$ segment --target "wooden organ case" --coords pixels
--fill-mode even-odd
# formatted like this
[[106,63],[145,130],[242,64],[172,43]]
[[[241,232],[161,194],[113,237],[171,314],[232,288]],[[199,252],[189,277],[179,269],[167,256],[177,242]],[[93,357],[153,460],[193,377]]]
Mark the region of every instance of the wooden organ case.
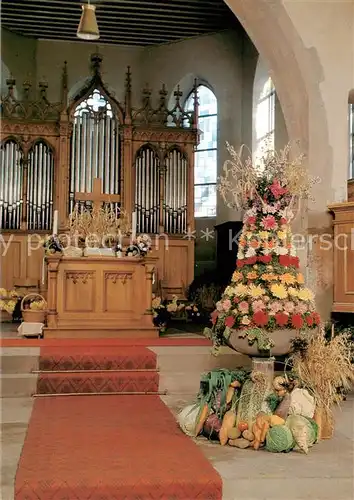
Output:
[[91,57],[92,78],[68,105],[67,65],[63,68],[61,102],[50,103],[46,97],[47,82],[39,82],[39,96],[32,98],[30,82],[24,82],[22,99],[15,98],[15,80],[7,79],[8,93],[1,100],[2,127],[1,132],[0,217],[2,240],[0,287],[12,288],[15,281],[33,279],[41,283],[43,251],[40,239],[52,231],[53,211],[59,210],[59,232],[65,232],[68,216],[76,203],[91,203],[75,200],[75,194],[92,192],[94,178],[101,178],[104,193],[121,196],[118,205],[129,214],[136,213],[137,232],[151,234],[154,256],[158,258],[158,280],[164,296],[183,295],[194,274],[194,151],[198,138],[196,88],[193,112],[185,111],[181,103],[181,92],[176,90],[173,110],[167,107],[167,92],[164,85],[160,90],[158,106],[153,107],[150,89],[142,90],[142,103],[140,107],[133,107],[131,93],[132,83],[129,67],[126,74],[124,103],[118,102],[105,87],[101,77],[101,56],[95,53]]

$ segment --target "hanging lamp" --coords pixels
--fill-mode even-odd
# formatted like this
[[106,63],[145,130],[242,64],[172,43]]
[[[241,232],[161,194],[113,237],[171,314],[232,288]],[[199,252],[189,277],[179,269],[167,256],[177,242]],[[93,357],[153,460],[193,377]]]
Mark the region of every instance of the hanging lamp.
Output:
[[77,32],[77,37],[84,40],[95,40],[99,39],[100,35],[96,18],[95,9],[96,11],[96,6],[89,3],[82,5],[82,12],[80,21]]

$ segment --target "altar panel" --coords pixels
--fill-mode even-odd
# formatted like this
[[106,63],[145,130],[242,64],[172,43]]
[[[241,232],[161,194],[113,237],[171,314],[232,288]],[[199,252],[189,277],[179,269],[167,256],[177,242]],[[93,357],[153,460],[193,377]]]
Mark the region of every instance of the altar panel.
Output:
[[155,267],[156,259],[129,257],[120,258],[99,256],[82,257],[78,258],[59,255],[47,256],[49,278],[48,295],[48,326],[44,332],[44,337],[66,338],[87,337],[158,337],[158,331],[153,324],[151,308],[152,282]]

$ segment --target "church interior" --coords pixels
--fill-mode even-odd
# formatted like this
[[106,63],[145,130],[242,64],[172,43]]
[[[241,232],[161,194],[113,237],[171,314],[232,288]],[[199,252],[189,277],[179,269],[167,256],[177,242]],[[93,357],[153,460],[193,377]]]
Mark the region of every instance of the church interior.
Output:
[[[353,497],[354,267],[354,1],[231,0],[1,0],[1,44],[0,289],[2,457],[1,498],[8,500],[93,499],[262,499],[298,500],[308,498],[348,500]],[[278,173],[265,189],[260,179],[269,179],[273,170]],[[266,279],[277,280],[277,285],[264,285]]]

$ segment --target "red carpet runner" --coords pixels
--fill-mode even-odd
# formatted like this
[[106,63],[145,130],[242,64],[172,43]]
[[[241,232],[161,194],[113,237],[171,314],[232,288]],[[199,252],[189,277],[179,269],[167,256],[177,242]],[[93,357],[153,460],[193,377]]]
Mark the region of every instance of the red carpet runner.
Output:
[[61,394],[116,393],[157,393],[159,382],[158,372],[156,368],[156,354],[144,347],[109,347],[103,346],[97,347],[87,346],[79,347],[42,347],[39,365],[40,371],[37,382],[37,394]]
[[[35,400],[29,426],[17,472],[15,484],[15,500],[165,500],[222,499],[222,480],[195,443],[178,429],[174,417],[158,396],[99,395],[95,396],[68,396],[39,398]],[[126,370],[128,362],[130,370],[156,370],[156,355],[146,348],[138,347],[135,352],[104,352],[98,347],[96,356],[93,350],[85,348],[85,353],[73,353],[43,350],[40,365],[41,370],[101,370],[105,369]],[[140,391],[144,386],[138,385]]]

